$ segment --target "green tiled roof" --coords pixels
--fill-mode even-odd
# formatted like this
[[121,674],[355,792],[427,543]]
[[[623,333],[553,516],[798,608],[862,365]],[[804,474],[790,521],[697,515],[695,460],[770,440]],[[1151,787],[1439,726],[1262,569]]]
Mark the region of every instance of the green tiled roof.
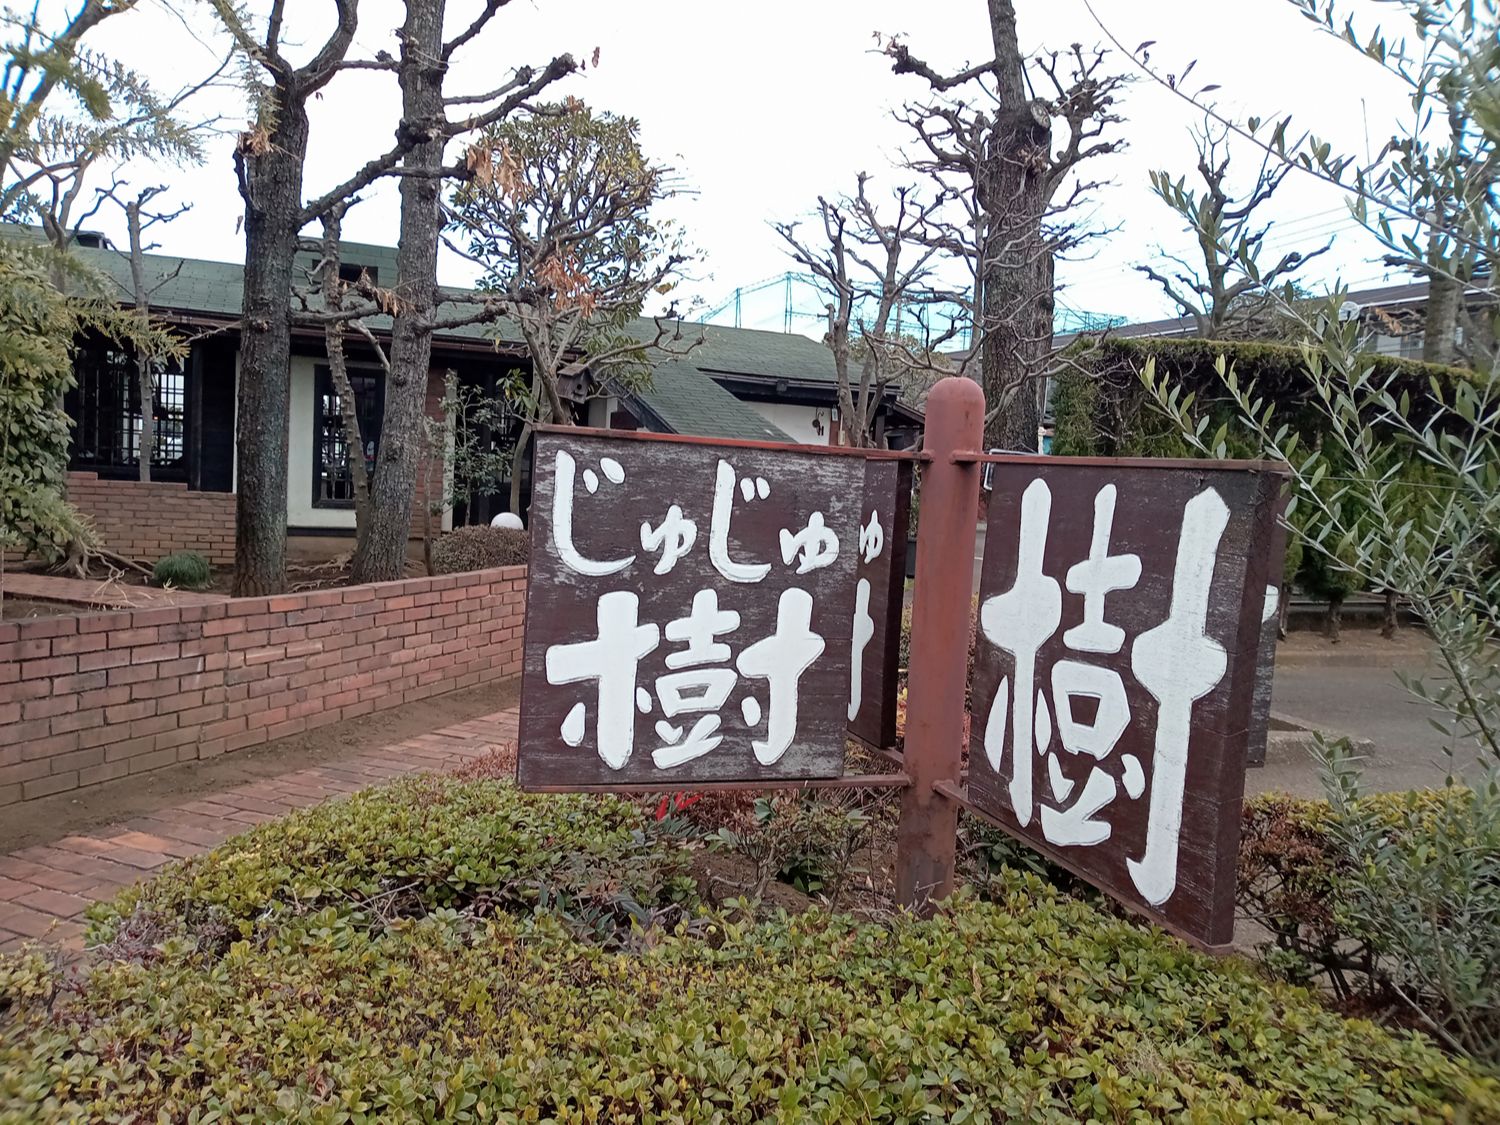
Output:
[[[653,387],[634,396],[663,424],[677,433],[752,440],[791,441],[788,435],[715,382],[716,375],[833,383],[835,379],[831,355],[820,343],[799,335],[713,326],[702,327],[704,342],[683,356],[658,359],[654,368]],[[243,268],[240,264],[154,254],[146,256],[146,274],[153,283],[167,277],[152,297],[152,306],[163,314],[234,318],[242,309]],[[396,271],[394,248],[347,242],[342,247],[343,261],[377,269],[380,281],[389,284]],[[129,263],[123,255],[107,249],[78,247],[72,252],[118,282],[122,302],[130,299]],[[520,341],[519,335],[511,321],[470,325],[435,334],[435,339]],[[5,237],[38,238],[37,228],[0,226]],[[366,321],[376,331],[389,330],[389,317],[370,317]],[[644,339],[654,335],[654,325],[643,321],[638,329]],[[299,269],[308,268],[316,256],[299,253]],[[699,327],[684,324],[683,337],[695,338]]]

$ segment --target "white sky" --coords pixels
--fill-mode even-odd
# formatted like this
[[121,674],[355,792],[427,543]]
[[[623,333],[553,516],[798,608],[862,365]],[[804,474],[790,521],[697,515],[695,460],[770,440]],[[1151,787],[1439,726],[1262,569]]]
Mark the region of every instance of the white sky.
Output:
[[[849,2],[766,0],[752,6],[665,0],[644,6],[609,0],[515,0],[456,59],[449,92],[477,92],[498,85],[511,68],[569,50],[582,59],[599,47],[601,65],[554,88],[600,108],[639,118],[647,154],[678,169],[695,194],[673,205],[704,260],[680,294],[715,306],[734,291],[790,268],[769,222],[806,215],[818,194],[851,190],[861,169],[888,186],[898,183],[904,132],[891,115],[903,100],[923,97],[922,80],[894,74],[876,48],[875,33],[901,33],[916,54],[945,69],[982,57],[988,41],[983,0],[856,0]],[[1221,107],[1268,117],[1287,112],[1342,150],[1362,155],[1388,135],[1405,104],[1400,90],[1372,64],[1315,30],[1284,0],[1097,0],[1096,9],[1126,45],[1154,39],[1153,61],[1169,72],[1197,59],[1190,86],[1218,82]],[[1121,229],[1092,245],[1092,259],[1061,266],[1062,300],[1074,308],[1144,319],[1174,312],[1158,289],[1130,266],[1187,244],[1172,213],[1150,194],[1146,174],[1153,168],[1190,171],[1192,108],[1144,79],[1127,90],[1122,106],[1128,151],[1096,162],[1088,176],[1112,180],[1091,202],[1099,217]],[[388,146],[400,103],[393,75],[355,71],[338,77],[315,105],[306,186],[310,197]],[[240,210],[227,135],[217,139],[201,168],[130,170],[134,184],[165,182],[193,211],[158,233],[163,253],[241,261]],[[1338,192],[1294,173],[1265,214],[1276,221],[1267,249],[1307,248],[1334,233],[1337,242],[1312,279],[1376,285],[1388,277],[1369,238],[1352,228]],[[162,8],[143,8],[107,22],[93,42],[169,90],[202,75],[213,65],[210,51]],[[1104,39],[1080,0],[1017,0],[1023,47],[1030,50]],[[398,233],[395,187],[373,190],[344,223],[349,239],[394,244]],[[363,0],[357,46],[363,55],[394,47],[401,7],[397,0]],[[305,43],[304,58],[331,21],[328,0],[297,0],[289,6],[288,40]],[[746,300],[744,326],[781,328],[783,300],[779,286]],[[231,130],[244,120],[244,98],[233,88],[210,96]],[[449,27],[466,25],[480,0],[450,0]],[[215,37],[202,5],[185,5],[203,42]],[[467,282],[470,272],[455,258],[442,266],[445,282]],[[1253,175],[1254,152],[1245,151],[1242,170]],[[116,217],[97,224],[119,235]]]

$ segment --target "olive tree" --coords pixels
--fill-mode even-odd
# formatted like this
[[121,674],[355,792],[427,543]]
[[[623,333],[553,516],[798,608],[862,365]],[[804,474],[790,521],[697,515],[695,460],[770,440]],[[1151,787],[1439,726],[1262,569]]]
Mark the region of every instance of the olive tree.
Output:
[[[1453,759],[1450,773],[1468,784],[1449,790],[1401,836],[1362,797],[1361,773],[1346,744],[1326,744],[1321,752],[1335,836],[1347,853],[1349,876],[1336,907],[1357,936],[1377,952],[1380,978],[1427,1030],[1454,1050],[1500,1066],[1500,668],[1494,659],[1500,615],[1500,376],[1493,359],[1475,375],[1411,386],[1399,372],[1381,374],[1361,346],[1358,324],[1338,316],[1345,294],[1338,292],[1316,310],[1297,308],[1306,332],[1302,349],[1309,393],[1297,409],[1316,415],[1320,438],[1309,444],[1283,409],[1220,362],[1221,385],[1242,426],[1290,468],[1293,503],[1302,509],[1290,523],[1306,549],[1367,587],[1397,593],[1433,638],[1437,671],[1404,681],[1416,696],[1436,708],[1453,745],[1474,748],[1475,762]],[[1500,222],[1493,187],[1500,133],[1500,18],[1495,5],[1448,0],[1406,0],[1410,31],[1397,38],[1360,28],[1344,14],[1340,0],[1292,0],[1318,27],[1372,59],[1408,87],[1412,116],[1372,161],[1343,156],[1313,136],[1294,139],[1286,119],[1267,132],[1260,121],[1235,122],[1213,110],[1217,119],[1279,160],[1349,192],[1351,213],[1388,251],[1463,285],[1500,267]],[[1160,405],[1201,452],[1223,456],[1225,428],[1211,435],[1190,399],[1147,367],[1144,377]],[[1461,143],[1426,128],[1431,120],[1468,122]],[[1494,303],[1476,313],[1494,332]]]

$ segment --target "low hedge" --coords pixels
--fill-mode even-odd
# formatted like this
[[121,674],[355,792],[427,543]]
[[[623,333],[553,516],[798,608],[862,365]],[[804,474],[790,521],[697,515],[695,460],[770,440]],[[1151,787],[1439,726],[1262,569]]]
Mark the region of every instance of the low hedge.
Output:
[[[664,924],[642,915],[627,942],[594,941],[543,887],[604,899],[647,857],[684,850],[646,810],[622,802],[521,795],[505,783],[444,781],[402,784],[260,828],[100,912],[99,936],[112,939],[77,985],[63,982],[41,957],[0,958],[0,1122],[103,1120],[366,1122],[380,1121],[1157,1120],[1211,1122],[1261,1120],[1500,1121],[1500,1086],[1413,1035],[1401,1036],[1331,1013],[1298,988],[1264,984],[1248,966],[1204,957],[1152,929],[1102,914],[1021,872],[991,904],[961,896],[934,918],[864,922],[818,911],[748,923],[695,912],[661,880],[631,897],[686,907]],[[383,913],[377,895],[408,890],[409,909]],[[216,911],[231,939],[204,930],[199,910]],[[129,940],[144,919],[155,919],[156,940]]]
[[[1196,393],[1216,425],[1234,413],[1228,407],[1215,407],[1227,398],[1214,366],[1222,355],[1233,365],[1242,384],[1254,383],[1258,395],[1277,403],[1283,419],[1312,436],[1321,423],[1311,412],[1298,410],[1311,391],[1301,348],[1277,344],[1189,339],[1131,338],[1094,341],[1074,346],[1073,365],[1053,379],[1051,404],[1054,421],[1053,453],[1060,455],[1190,457],[1195,455],[1149,399],[1139,373],[1154,359],[1157,374],[1187,393]],[[1378,377],[1394,376],[1393,393],[1409,392],[1416,415],[1431,398],[1431,387],[1476,377],[1470,370],[1372,354],[1368,359]],[[1238,448],[1231,439],[1231,456],[1259,456],[1259,450],[1242,441]]]
[[529,539],[525,530],[476,525],[460,527],[440,536],[433,543],[431,549],[433,573],[438,575],[526,564],[529,557]]

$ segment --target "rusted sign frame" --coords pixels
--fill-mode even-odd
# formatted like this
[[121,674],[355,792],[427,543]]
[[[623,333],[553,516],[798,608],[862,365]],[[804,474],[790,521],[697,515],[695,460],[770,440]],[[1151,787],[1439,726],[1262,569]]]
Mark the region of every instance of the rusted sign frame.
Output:
[[[951,890],[956,856],[956,819],[960,807],[1007,829],[969,801],[961,759],[963,708],[951,706],[952,686],[966,684],[967,646],[952,643],[953,636],[967,636],[980,464],[1038,464],[1038,456],[980,453],[984,411],[983,395],[972,380],[951,378],[940,381],[929,396],[925,449],[919,453],[800,445],[794,449],[805,454],[914,462],[927,466],[918,544],[929,543],[926,568],[915,589],[919,611],[914,614],[906,742],[902,753],[851,735],[849,739],[901,771],[830,778],[705,782],[693,783],[696,790],[740,789],[902,788],[903,792],[896,875],[899,900],[906,906],[925,910]],[[1219,462],[1189,459],[1047,457],[1046,464],[1120,468],[1187,469],[1200,472],[1287,471],[1282,463],[1263,461]],[[537,432],[602,434],[616,440],[712,445],[730,448],[772,450],[788,448],[785,443],[717,439],[540,425]],[[1137,903],[1116,899],[1130,912],[1202,949],[1222,951]],[[655,783],[599,786],[534,786],[535,791],[661,792],[663,787]],[[1089,876],[1063,856],[1045,852],[1053,862],[1087,880]],[[1238,819],[1225,829],[1237,837]],[[967,533],[968,551],[959,550]]]

